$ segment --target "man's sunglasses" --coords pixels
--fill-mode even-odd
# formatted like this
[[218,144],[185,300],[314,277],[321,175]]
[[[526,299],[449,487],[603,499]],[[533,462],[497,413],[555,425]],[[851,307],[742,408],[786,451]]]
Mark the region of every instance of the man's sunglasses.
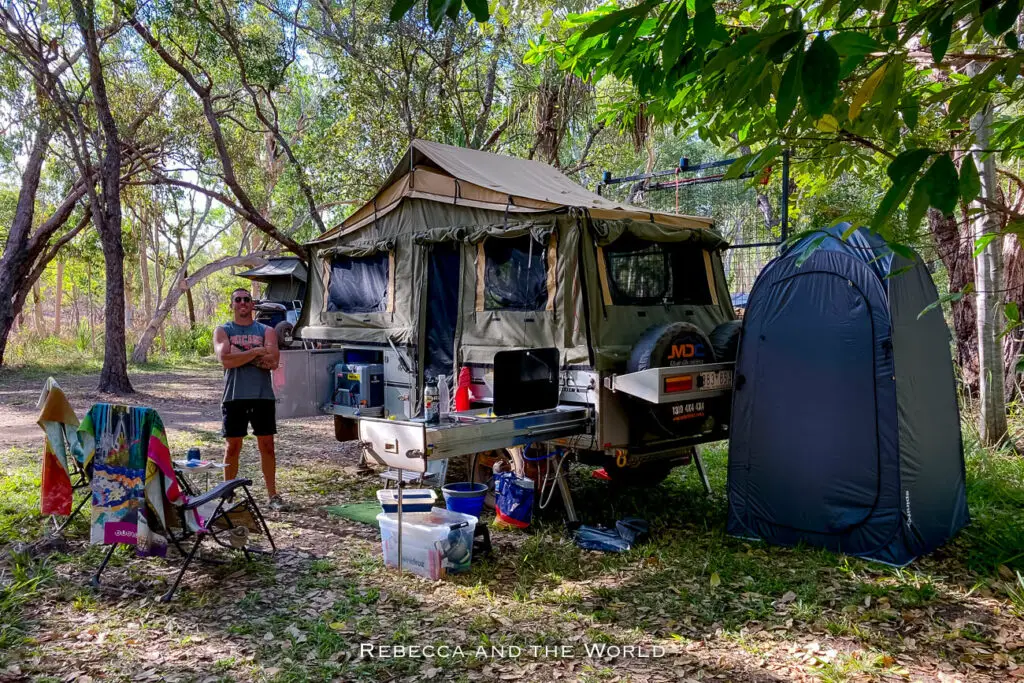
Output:
[[234,303],[251,303],[252,301],[251,297],[234,297]]

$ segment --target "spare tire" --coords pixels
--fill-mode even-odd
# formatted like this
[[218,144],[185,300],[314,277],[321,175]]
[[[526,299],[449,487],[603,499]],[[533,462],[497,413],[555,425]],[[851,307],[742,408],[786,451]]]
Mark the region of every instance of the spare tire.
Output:
[[742,320],[731,320],[717,326],[711,333],[709,339],[714,350],[717,362],[734,362],[737,357]]
[[277,337],[279,348],[289,348],[292,344],[294,340],[294,328],[291,322],[283,321],[276,325],[274,329]]
[[636,372],[655,367],[671,367],[715,362],[717,357],[709,339],[700,329],[691,323],[676,322],[652,327],[643,334],[632,350],[627,365],[628,372]]
[[[714,363],[717,359],[713,346],[707,336],[692,323],[676,322],[650,328],[641,337],[632,350],[627,365],[628,372],[637,372],[658,367],[678,367]],[[653,405],[636,398],[633,402],[633,421],[638,428],[635,432],[653,433],[658,438],[671,438],[692,436],[706,430],[707,406],[702,402]]]

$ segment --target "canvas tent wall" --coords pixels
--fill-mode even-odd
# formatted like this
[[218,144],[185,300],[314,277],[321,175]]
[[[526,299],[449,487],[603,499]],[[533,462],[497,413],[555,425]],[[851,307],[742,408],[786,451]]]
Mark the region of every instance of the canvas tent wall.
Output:
[[785,545],[804,542],[901,566],[944,543],[968,522],[963,456],[948,330],[938,307],[920,315],[939,295],[920,257],[906,258],[892,252],[878,236],[860,228],[844,239],[845,223],[804,239],[770,263],[759,277],[749,296],[737,363],[729,457],[729,533]]
[[[711,219],[652,213],[610,201],[584,189],[545,164],[417,140],[373,199],[311,244],[310,288],[299,331],[303,338],[360,344],[415,346],[422,367],[446,362],[443,347],[458,364],[489,364],[500,349],[551,346],[560,349],[564,365],[611,367],[623,363],[635,339],[650,325],[686,318],[708,330],[733,317],[721,262],[722,239],[711,229]],[[624,245],[631,239],[669,245],[688,245],[700,258],[691,271],[700,275],[707,291],[707,302],[660,301],[657,306],[615,306],[606,270],[599,267],[614,245]]]

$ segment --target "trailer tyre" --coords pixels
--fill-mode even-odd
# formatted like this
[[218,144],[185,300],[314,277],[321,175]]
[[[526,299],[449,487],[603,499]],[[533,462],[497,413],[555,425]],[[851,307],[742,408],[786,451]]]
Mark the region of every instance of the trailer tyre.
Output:
[[279,348],[289,348],[292,344],[294,340],[294,329],[293,324],[285,321],[277,324],[274,329],[277,337]]
[[737,357],[742,320],[731,320],[717,326],[709,335],[709,339],[715,352],[716,360],[720,362],[734,362]]
[[[658,367],[679,367],[716,362],[715,350],[707,336],[697,327],[691,323],[677,322],[653,327],[646,331],[633,348],[626,369],[631,373]],[[659,438],[673,438],[693,436],[704,431],[709,413],[703,403],[699,406],[695,404],[688,409],[686,404],[675,404],[653,405],[636,398],[633,403],[631,432],[636,427],[638,431],[650,433]]]

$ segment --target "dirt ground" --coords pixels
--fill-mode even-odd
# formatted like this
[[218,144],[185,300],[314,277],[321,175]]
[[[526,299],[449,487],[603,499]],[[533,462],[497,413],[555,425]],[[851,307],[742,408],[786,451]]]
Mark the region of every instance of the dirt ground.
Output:
[[[168,431],[185,433],[216,432],[220,427],[220,396],[222,388],[222,372],[212,364],[208,367],[174,371],[149,372],[132,375],[137,393],[128,399],[105,395],[96,391],[97,379],[95,375],[55,375],[77,414],[82,415],[95,403],[100,401],[119,402],[127,400],[134,405],[146,405],[156,409],[160,414]],[[43,381],[34,373],[27,377],[16,374],[12,376],[0,376],[0,449],[39,443],[41,430],[36,423],[38,412],[37,405]]]
[[[1009,523],[990,524],[902,571],[811,548],[774,548],[730,538],[724,534],[726,456],[721,445],[704,451],[715,494],[707,496],[690,468],[679,468],[663,485],[643,491],[614,491],[578,466],[570,473],[577,507],[589,524],[640,515],[652,523],[652,541],[625,554],[609,555],[579,550],[565,531],[559,509],[548,509],[525,531],[490,527],[494,552],[474,558],[471,572],[434,582],[384,569],[377,529],[331,516],[325,505],[372,500],[381,480],[356,473],[356,449],[335,441],[330,419],[281,420],[278,439],[278,483],[292,508],[268,517],[278,550],[274,558],[191,569],[171,604],[155,602],[175,575],[182,559],[135,558],[128,549],[115,554],[99,589],[88,585],[105,549],[89,545],[85,519],[71,526],[62,539],[48,540],[38,509],[40,432],[35,423],[35,404],[45,373],[0,374],[0,681],[363,681],[701,681],[997,681],[1024,679],[1024,586],[1007,567],[978,571],[971,564],[991,530]],[[133,400],[160,410],[175,454],[193,445],[218,454],[220,371],[213,367],[137,372]],[[56,376],[80,415],[97,399],[95,375]],[[241,474],[253,478],[258,499],[265,500],[255,447],[247,438]]]

